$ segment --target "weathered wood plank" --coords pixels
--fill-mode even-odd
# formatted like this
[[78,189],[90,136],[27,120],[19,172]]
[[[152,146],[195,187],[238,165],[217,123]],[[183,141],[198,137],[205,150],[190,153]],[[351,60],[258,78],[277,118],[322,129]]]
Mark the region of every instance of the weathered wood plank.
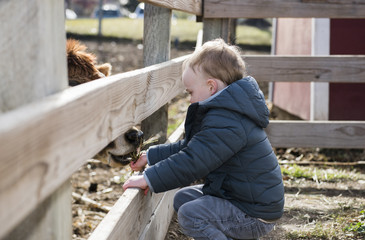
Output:
[[165,193],[155,194],[148,193],[146,197],[141,189],[132,188],[125,191],[115,204],[112,209],[102,220],[89,238],[89,240],[102,240],[137,239],[147,224],[156,207]]
[[235,35],[235,24],[236,20],[234,19],[229,18],[209,19],[204,18],[203,21],[203,41],[206,42],[210,40],[212,40],[216,38],[221,38],[226,42],[230,44],[234,41]]
[[64,23],[63,1],[54,0],[43,2],[24,0],[16,0],[12,1],[1,1],[0,6],[0,51],[1,55],[0,60],[0,113],[6,112],[59,91],[67,87],[67,71],[65,46],[66,42]]
[[[171,201],[176,190],[172,190],[165,193],[153,194],[149,193],[145,197],[142,190],[133,188],[126,190],[113,207],[111,211],[101,221],[88,240],[108,240],[131,239],[162,239],[160,238],[156,238],[156,235],[152,235],[146,236],[146,226],[150,226],[152,217],[154,227],[156,223],[154,215],[157,215],[159,219],[171,220],[173,212]],[[165,234],[169,225],[166,221],[164,226],[159,226],[160,232],[155,234]],[[163,224],[161,221],[157,224]]]
[[[144,29],[143,40],[144,38],[143,57],[144,67],[164,62],[170,60],[170,52],[171,38],[170,34],[171,24],[171,18],[172,10],[155,6],[149,4],[145,4],[144,13]],[[168,104],[166,104],[159,109],[141,123],[141,129],[144,133],[144,137],[147,139],[159,134],[158,143],[162,143],[166,141],[167,137],[168,119]]]
[[[0,8],[0,113],[4,113],[38,100],[67,88],[68,84],[67,76],[66,53],[65,49],[66,41],[64,19],[64,1],[53,0],[47,1],[21,0],[1,1]],[[70,181],[65,181],[52,195],[40,203],[37,208],[25,215],[18,215],[18,208],[11,212],[1,210],[0,225],[1,223],[0,239],[49,240],[71,239],[72,233],[72,222],[71,201],[70,197],[71,185]],[[23,192],[22,200],[37,197],[27,195],[30,192]],[[16,172],[21,172],[22,164],[18,162],[16,166]],[[12,145],[13,150],[24,151],[16,145]],[[8,193],[0,190],[1,197],[5,197]],[[7,175],[2,175],[1,182],[6,181]],[[2,208],[8,208],[5,202],[1,201]],[[33,169],[29,169],[30,175],[34,173]],[[1,155],[6,154],[2,149]],[[5,152],[12,151],[6,148]],[[24,176],[18,175],[19,179]],[[14,159],[9,158],[10,162]],[[16,226],[19,221],[20,225]]]
[[165,193],[163,198],[155,210],[151,217],[149,222],[144,229],[138,240],[147,240],[164,239],[169,227],[172,217],[174,211],[173,206],[173,200],[176,193],[178,189],[174,189],[169,191]]
[[365,121],[287,121],[271,121],[266,131],[273,147],[310,147],[333,148],[352,148],[365,149]]
[[349,56],[340,55],[322,56],[258,56],[248,55],[243,57],[247,64],[248,73],[253,76],[259,81],[286,82],[311,82],[309,81],[318,82],[365,82],[365,55]]
[[223,19],[203,19],[203,43],[214,39],[219,38],[222,36],[222,23]]
[[186,1],[178,0],[141,0],[139,1],[166,8],[173,10],[176,10],[185,12],[200,16],[202,15],[202,0],[190,0]]
[[[70,181],[65,181],[58,189],[42,202],[17,226],[8,234],[0,240],[50,240],[48,239],[57,240],[71,240],[72,236],[72,204],[70,196],[72,191],[72,187]],[[11,214],[18,214],[18,212],[14,212]]]
[[273,0],[269,1],[249,0],[204,0],[203,18],[273,18],[277,17],[298,18],[365,18],[365,0],[359,0],[354,1],[344,0]]
[[146,68],[109,77],[64,90],[43,100],[12,111],[0,116],[0,174],[2,178],[0,182],[0,222],[2,226],[0,230],[0,236],[2,236],[17,224],[51,193],[56,189],[76,171],[85,161],[93,156],[111,141],[133,126],[140,122],[183,90],[181,79],[181,65],[186,56],[171,61]]
[[[155,226],[155,220],[151,222],[151,218],[156,219],[152,216],[157,215],[157,219],[171,220],[173,212],[171,205],[171,199],[176,190],[172,190],[165,193],[155,194],[150,193],[144,197],[143,195],[143,191],[131,188],[126,190],[118,201],[100,223],[89,238],[89,240],[105,240],[120,239],[122,235],[126,239],[144,239],[151,225]],[[166,142],[167,143],[175,142],[182,138],[184,131],[184,121],[169,137]],[[161,226],[159,228],[160,232],[153,234],[165,234],[169,225],[166,222],[167,226]],[[150,239],[163,239],[161,238],[157,238],[156,235],[148,235]]]

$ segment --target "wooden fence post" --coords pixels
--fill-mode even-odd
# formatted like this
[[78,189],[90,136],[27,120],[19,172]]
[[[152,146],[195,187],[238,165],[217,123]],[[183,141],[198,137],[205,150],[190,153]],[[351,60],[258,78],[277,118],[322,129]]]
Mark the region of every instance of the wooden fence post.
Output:
[[[1,54],[0,61],[0,112],[5,113],[27,104],[38,100],[67,88],[67,70],[66,63],[64,17],[64,1],[54,0],[42,1],[16,0],[3,2],[0,6],[0,22],[8,24],[0,24],[0,50]],[[26,217],[15,212],[10,216],[1,216],[0,223],[6,236],[0,235],[1,239],[21,240],[71,239],[72,233],[71,194],[71,185],[68,180],[57,190]],[[23,169],[23,165],[19,164],[17,170],[13,172],[19,178],[23,177],[22,173],[33,169]],[[19,197],[19,202],[26,202],[35,197],[23,192]],[[5,191],[0,194],[7,194]]]
[[230,43],[234,43],[235,37],[236,20],[227,18],[203,18],[203,42],[206,42],[213,39],[218,38],[222,38],[225,42]]
[[7,236],[3,240],[46,240],[50,239],[55,240],[64,240],[71,239],[72,235],[72,216],[71,212],[72,208],[71,194],[72,190],[70,181],[67,181],[49,197],[45,200],[29,215]]
[[[171,9],[163,8],[155,6],[149,4],[145,4],[144,19],[144,65],[145,67],[170,60],[170,44],[171,13]],[[149,117],[142,121],[142,130],[145,135],[145,140],[156,134],[160,134],[159,143],[164,143],[166,140],[168,120],[168,104],[166,104]]]

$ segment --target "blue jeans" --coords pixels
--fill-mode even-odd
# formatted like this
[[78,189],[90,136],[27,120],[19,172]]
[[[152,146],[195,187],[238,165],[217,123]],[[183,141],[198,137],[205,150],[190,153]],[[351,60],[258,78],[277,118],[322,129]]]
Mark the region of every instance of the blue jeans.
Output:
[[208,195],[203,195],[202,190],[202,185],[196,185],[194,186],[186,187],[179,190],[174,197],[174,208],[177,213],[179,224],[185,234],[197,240],[209,239],[212,240],[241,239],[256,239],[270,232],[273,228],[275,224],[273,223],[265,223],[256,218],[251,217],[247,215],[241,210],[232,204],[228,200]]

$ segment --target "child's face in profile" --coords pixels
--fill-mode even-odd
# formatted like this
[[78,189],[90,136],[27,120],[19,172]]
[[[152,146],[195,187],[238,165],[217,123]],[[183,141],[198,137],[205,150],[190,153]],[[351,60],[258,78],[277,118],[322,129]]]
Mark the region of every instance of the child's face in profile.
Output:
[[212,90],[210,85],[209,84],[207,79],[205,78],[203,73],[197,68],[195,69],[195,73],[191,67],[186,67],[182,75],[182,81],[185,87],[187,92],[189,93],[191,97],[190,99],[190,103],[194,103],[197,102],[202,101],[208,98],[212,95]]

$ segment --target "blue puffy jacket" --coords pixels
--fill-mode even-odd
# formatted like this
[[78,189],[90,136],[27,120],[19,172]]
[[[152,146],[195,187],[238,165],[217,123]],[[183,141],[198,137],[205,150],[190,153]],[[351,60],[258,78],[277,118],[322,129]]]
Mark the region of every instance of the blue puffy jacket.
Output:
[[246,77],[231,84],[212,97],[200,102],[191,104],[188,110],[185,125],[185,138],[179,142],[154,146],[149,149],[148,156],[150,166],[145,172],[149,183],[155,192],[161,192],[180,187],[187,186],[197,179],[206,178],[202,193],[226,199],[250,216],[268,220],[280,218],[283,214],[284,200],[284,190],[280,168],[264,129],[269,123],[269,112],[266,106],[264,97],[255,80],[251,77]]

